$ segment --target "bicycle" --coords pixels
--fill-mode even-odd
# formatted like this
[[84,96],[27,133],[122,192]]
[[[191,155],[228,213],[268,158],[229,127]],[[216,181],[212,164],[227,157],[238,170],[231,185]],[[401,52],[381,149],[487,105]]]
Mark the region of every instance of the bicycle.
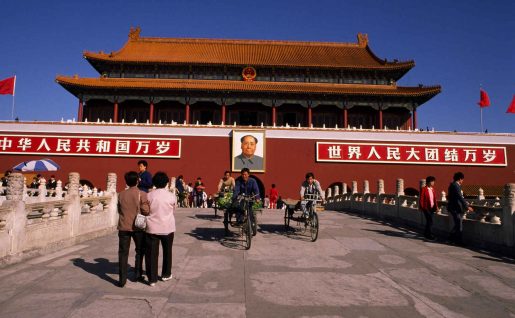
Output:
[[[256,195],[240,195],[235,201],[232,208],[224,210],[224,225],[226,236],[230,233],[229,229],[229,225],[240,228],[240,236],[244,237],[245,241],[244,245],[246,250],[250,249],[251,245],[252,237],[257,234],[257,223],[255,211],[253,209],[253,205],[256,200]],[[244,221],[240,224],[235,224],[229,221],[233,213],[232,209],[241,209],[243,213],[242,220]]]
[[317,204],[322,202],[320,198],[317,194],[306,194],[303,201],[307,201],[305,207],[307,213],[307,217],[294,215],[297,210],[303,213],[302,209],[298,209],[298,205],[302,205],[301,201],[296,204],[287,204],[287,207],[285,211],[284,221],[285,229],[288,230],[290,226],[290,221],[292,220],[304,225],[304,232],[309,228],[312,243],[317,240],[319,231],[319,221],[317,211],[316,213]]

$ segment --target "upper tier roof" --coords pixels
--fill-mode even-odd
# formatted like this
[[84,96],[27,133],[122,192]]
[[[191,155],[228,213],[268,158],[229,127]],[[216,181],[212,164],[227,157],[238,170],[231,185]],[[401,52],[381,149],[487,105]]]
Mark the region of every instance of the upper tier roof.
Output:
[[139,37],[140,28],[131,29],[128,42],[118,51],[109,53],[84,51],[84,57],[91,62],[132,63],[198,64],[247,66],[305,67],[359,69],[388,70],[408,70],[414,66],[414,61],[398,62],[388,62],[377,57],[370,49],[368,45],[368,38],[366,34],[358,34],[358,43],[352,43],[277,41],[253,40],[192,39],[182,38],[167,38]]

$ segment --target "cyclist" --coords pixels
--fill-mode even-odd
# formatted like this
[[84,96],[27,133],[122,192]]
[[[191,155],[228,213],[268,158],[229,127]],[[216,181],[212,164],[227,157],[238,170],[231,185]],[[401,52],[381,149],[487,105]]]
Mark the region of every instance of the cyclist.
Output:
[[[260,197],[259,189],[256,180],[250,177],[250,170],[247,168],[242,168],[241,171],[241,176],[236,179],[236,183],[233,194],[233,205],[239,207],[237,210],[237,221],[239,224],[243,223],[243,209],[241,208],[241,204],[238,204],[239,196],[242,195],[254,195],[258,201]],[[252,212],[250,216],[252,222],[254,222],[254,216]]]
[[323,202],[324,198],[324,192],[321,187],[319,181],[314,178],[314,174],[312,172],[308,172],[305,176],[305,181],[301,184],[300,194],[301,206],[303,213],[303,217],[307,219],[310,216],[306,209],[314,202],[305,200],[306,195],[318,195]]
[[232,178],[229,171],[225,171],[224,176],[224,177],[220,179],[218,186],[218,192],[232,192],[235,186],[235,181],[233,177]]

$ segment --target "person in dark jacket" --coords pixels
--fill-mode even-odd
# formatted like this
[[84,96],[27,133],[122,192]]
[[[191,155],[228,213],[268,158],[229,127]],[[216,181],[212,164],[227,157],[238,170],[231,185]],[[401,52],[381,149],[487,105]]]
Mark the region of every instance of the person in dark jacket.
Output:
[[447,209],[451,215],[453,219],[454,224],[452,232],[450,238],[450,240],[458,244],[462,244],[462,236],[463,226],[462,222],[464,213],[473,211],[472,207],[470,207],[464,198],[462,193],[461,186],[464,180],[464,174],[461,172],[456,172],[453,177],[453,182],[449,185],[447,198],[448,202],[447,205]]
[[138,172],[139,179],[138,188],[142,191],[148,193],[149,191],[152,187],[153,186],[152,181],[152,175],[148,170],[147,172],[148,164],[146,160],[140,160],[139,162],[138,160],[138,164],[139,174]]
[[435,238],[432,233],[431,229],[433,224],[433,215],[438,209],[436,194],[434,187],[435,181],[435,177],[429,175],[426,179],[426,185],[421,190],[419,204],[419,208],[423,213],[426,219],[425,229],[424,233],[424,237],[430,240],[434,240]]
[[[256,195],[256,200],[260,200],[260,195],[259,188],[257,184],[256,180],[250,177],[250,170],[247,168],[242,168],[241,171],[241,176],[236,179],[235,187],[233,193],[233,201],[238,200],[239,195]],[[238,209],[237,214],[237,219],[238,223],[243,223],[243,213],[242,209]],[[251,213],[250,217],[253,218],[253,216]]]

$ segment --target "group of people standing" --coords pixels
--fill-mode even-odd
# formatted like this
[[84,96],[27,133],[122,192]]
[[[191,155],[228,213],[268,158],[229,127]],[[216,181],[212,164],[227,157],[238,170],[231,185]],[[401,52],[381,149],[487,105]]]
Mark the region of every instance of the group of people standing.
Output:
[[[159,278],[164,282],[173,278],[171,270],[172,266],[172,253],[174,234],[176,230],[174,214],[177,201],[175,193],[165,189],[170,180],[167,174],[163,172],[157,172],[153,177],[147,170],[148,163],[143,160],[138,162],[139,173],[134,171],[127,172],[124,177],[128,188],[118,194],[118,206],[119,220],[118,224],[119,248],[119,286],[124,287],[126,283],[128,274],[128,260],[131,238],[135,245],[135,280],[144,282],[143,269],[143,262],[145,262],[145,269],[149,286],[154,286],[158,280],[158,269],[159,247],[160,243],[163,251],[161,274]],[[146,228],[142,229],[135,227],[136,216],[140,213],[146,217]],[[156,187],[150,193],[149,189]]]
[[[461,188],[465,177],[462,172],[456,172],[453,177],[453,182],[451,182],[448,188],[447,205],[447,209],[453,220],[453,229],[451,233],[450,240],[457,244],[462,244],[463,220],[464,213],[474,211],[465,200]],[[438,208],[436,193],[434,189],[436,178],[432,176],[428,176],[426,179],[426,185],[421,190],[419,202],[419,208],[424,214],[426,220],[424,233],[424,237],[430,240],[436,239],[432,233],[433,217]]]

